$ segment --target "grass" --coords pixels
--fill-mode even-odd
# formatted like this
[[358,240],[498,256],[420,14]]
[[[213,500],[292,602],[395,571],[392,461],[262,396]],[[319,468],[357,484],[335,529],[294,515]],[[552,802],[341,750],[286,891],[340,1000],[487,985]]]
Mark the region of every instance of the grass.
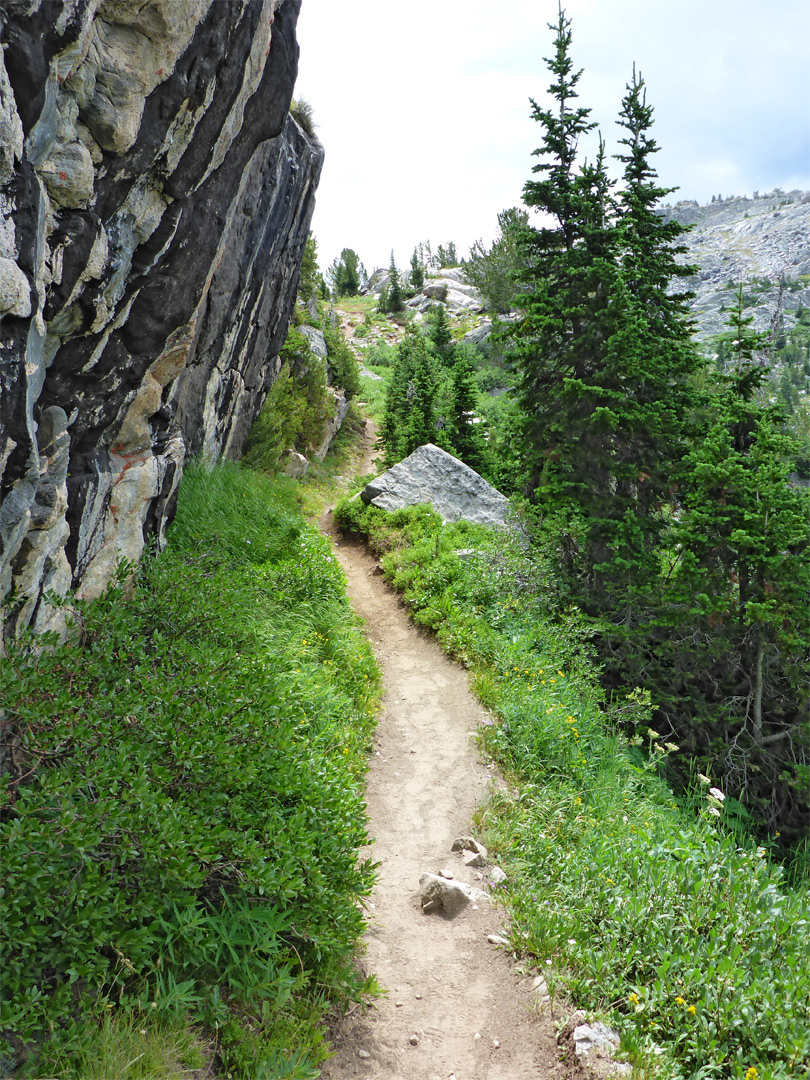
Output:
[[384,415],[386,389],[391,373],[391,368],[378,365],[374,365],[367,368],[381,378],[377,381],[361,375],[361,384],[362,406],[365,413],[374,421],[380,421]]
[[53,1071],[63,1080],[151,1080],[158,1077],[162,1080],[188,1080],[191,1071],[198,1069],[203,1070],[212,1062],[215,1043],[208,1042],[189,1026],[185,1017],[155,1019],[147,1013],[140,1014],[124,1013],[113,1015],[107,1013],[97,1025],[88,1026],[65,1055],[55,1058]]
[[350,314],[356,314],[365,315],[366,313],[373,314],[376,310],[378,302],[378,296],[371,294],[348,297],[343,297],[335,302],[335,309]]
[[325,540],[300,517],[291,489],[233,464],[187,468],[167,552],[145,560],[128,589],[116,584],[92,604],[67,603],[76,629],[69,641],[21,639],[0,662],[0,698],[17,743],[17,769],[0,787],[0,823],[4,852],[0,1071],[22,1076],[170,1076],[194,1065],[199,1030],[225,1075],[253,1080],[314,1077],[325,1053],[324,1016],[366,992],[354,960],[363,925],[361,903],[372,887],[373,865],[356,857],[367,840],[362,787],[379,691],[379,671],[345,598],[345,579]]
[[[551,988],[619,1029],[623,1056],[635,1065],[636,1075],[671,1080],[784,1080],[807,1076],[810,1063],[810,906],[806,887],[789,888],[780,865],[724,823],[723,794],[697,778],[689,796],[676,800],[666,781],[666,758],[675,750],[655,737],[648,725],[651,708],[643,689],[609,705],[602,699],[585,621],[575,612],[551,618],[554,583],[541,557],[518,542],[462,523],[445,527],[428,508],[415,508],[390,515],[346,501],[335,510],[342,528],[364,535],[380,554],[386,576],[401,592],[417,623],[433,629],[442,645],[471,669],[475,691],[498,720],[484,735],[486,749],[500,762],[518,795],[499,794],[483,812],[487,841],[510,876],[505,894],[513,912],[511,943],[546,975]],[[457,548],[475,549],[473,558],[458,559]]]

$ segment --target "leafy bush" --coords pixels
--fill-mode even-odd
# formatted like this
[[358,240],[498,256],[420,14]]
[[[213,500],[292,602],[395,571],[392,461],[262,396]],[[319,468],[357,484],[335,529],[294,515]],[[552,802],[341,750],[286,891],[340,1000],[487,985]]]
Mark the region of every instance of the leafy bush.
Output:
[[369,345],[363,349],[363,361],[366,366],[381,366],[388,367],[392,366],[396,358],[397,352],[397,348],[384,342],[380,342]]
[[346,603],[342,573],[322,536],[276,504],[269,483],[237,466],[187,470],[168,552],[145,563],[129,599],[119,583],[91,604],[75,604],[75,639],[62,644],[27,638],[12,644],[0,667],[0,694],[13,769],[1,782],[0,825],[4,850],[3,991],[0,997],[0,1029],[13,1047],[52,1035],[52,1044],[28,1068],[44,1067],[77,1040],[80,1023],[108,1009],[141,1009],[159,1016],[194,1011],[199,1018],[222,1025],[237,1003],[267,1035],[296,998],[352,997],[359,989],[351,958],[363,924],[357,900],[371,889],[372,866],[356,857],[366,838],[360,780],[379,686],[374,661]]
[[262,408],[251,429],[243,459],[246,464],[273,474],[279,469],[285,450],[296,449],[304,452],[321,441],[326,421],[333,408],[333,399],[327,391],[325,362],[310,351],[306,337],[298,329],[291,329],[280,354],[281,370],[272,385]]
[[347,343],[342,333],[338,327],[325,320],[322,329],[328,352],[329,365],[334,377],[335,383],[346,391],[346,395],[350,398],[356,395],[360,387],[359,376],[359,367],[354,353]]
[[[335,512],[342,527],[367,535],[375,548],[386,551],[382,566],[421,624],[434,628],[441,643],[473,669],[473,687],[498,720],[484,735],[486,745],[508,771],[520,794],[498,794],[483,814],[490,841],[511,878],[505,892],[513,910],[512,944],[541,964],[553,993],[564,990],[577,1004],[599,1012],[621,1029],[624,1053],[650,1074],[671,1080],[706,1080],[710,1077],[780,1080],[807,1075],[810,1064],[810,910],[806,888],[788,888],[783,871],[765,849],[739,839],[722,793],[697,784],[688,798],[677,802],[666,783],[667,759],[675,750],[648,728],[652,706],[643,689],[605,705],[601,694],[589,636],[596,631],[575,610],[553,620],[547,613],[556,588],[542,554],[500,534],[493,536],[463,523],[445,527],[426,507],[389,514],[355,502],[342,504]],[[460,561],[454,549],[474,547],[475,554]]]

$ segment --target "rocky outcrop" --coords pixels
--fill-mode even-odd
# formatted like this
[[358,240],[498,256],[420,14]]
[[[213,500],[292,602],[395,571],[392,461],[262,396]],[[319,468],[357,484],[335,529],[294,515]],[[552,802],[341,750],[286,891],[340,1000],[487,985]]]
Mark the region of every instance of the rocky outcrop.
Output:
[[296,23],[301,0],[5,0],[0,9],[0,491],[0,597],[12,596],[6,629],[29,625],[40,631],[55,623],[52,609],[41,600],[47,589],[93,596],[104,588],[122,558],[137,561],[150,535],[162,544],[186,455],[236,456],[274,378],[291,313],[322,160],[321,145],[302,131],[288,113],[297,67]]
[[[483,310],[483,301],[481,295],[466,279],[463,269],[459,267],[441,268],[427,278],[421,290],[406,302],[407,308],[423,313],[437,302],[443,303],[451,313],[464,312],[479,312]],[[377,268],[371,276],[364,292],[378,295],[392,283],[389,271]]]
[[734,305],[737,286],[743,284],[748,315],[754,316],[756,329],[767,330],[780,307],[787,328],[793,326],[798,308],[810,306],[810,193],[778,190],[767,194],[744,197],[719,198],[704,207],[692,202],[682,202],[661,209],[664,220],[676,220],[691,228],[683,239],[688,250],[682,261],[698,266],[698,271],[687,285],[696,294],[691,306],[696,320],[699,337],[708,337],[727,331],[728,312]]
[[408,301],[406,306],[420,312],[425,312],[433,303],[442,302],[450,312],[479,312],[483,310],[483,301],[480,293],[467,281],[461,268],[447,268],[438,271],[438,275],[427,279],[421,291]]
[[488,526],[506,528],[509,509],[508,500],[469,466],[433,444],[426,444],[368,484],[359,494],[363,502],[390,511],[424,503],[431,505],[447,522],[465,520]]

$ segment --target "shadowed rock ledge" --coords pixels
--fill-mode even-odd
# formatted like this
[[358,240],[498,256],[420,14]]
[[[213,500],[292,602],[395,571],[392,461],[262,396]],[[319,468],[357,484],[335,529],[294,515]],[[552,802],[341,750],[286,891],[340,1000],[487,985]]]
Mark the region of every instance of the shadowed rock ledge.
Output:
[[5,632],[30,624],[39,631],[60,624],[42,596],[49,589],[92,597],[104,589],[120,559],[138,560],[150,535],[162,544],[186,455],[236,456],[275,376],[295,297],[322,159],[322,146],[299,128],[288,112],[297,69],[296,24],[301,0],[0,0],[0,420],[0,598],[10,598]]

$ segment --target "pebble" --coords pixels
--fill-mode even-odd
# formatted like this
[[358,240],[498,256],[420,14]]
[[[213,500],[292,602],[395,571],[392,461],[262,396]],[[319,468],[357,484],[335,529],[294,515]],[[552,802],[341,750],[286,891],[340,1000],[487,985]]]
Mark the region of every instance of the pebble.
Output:
[[399,1001],[395,1002],[395,1008],[399,1008],[403,1007],[403,1002]]
[[363,1060],[370,1059],[371,1055],[368,1051],[362,1049],[358,1051],[358,1057]]
[[500,1042],[498,1039],[494,1039],[493,1042],[493,1047],[496,1049],[500,1048]]
[[500,946],[508,946],[508,940],[501,935],[496,933],[487,934],[487,939],[490,944]]
[[418,1035],[415,1033],[410,1036],[409,1041],[410,1045],[415,1046],[419,1045],[420,1040]]
[[439,875],[447,880],[454,880],[454,873],[450,870],[444,869],[439,870]]
[[422,999],[422,995],[421,993],[417,993],[416,992],[415,997],[417,1000],[421,1000]]

